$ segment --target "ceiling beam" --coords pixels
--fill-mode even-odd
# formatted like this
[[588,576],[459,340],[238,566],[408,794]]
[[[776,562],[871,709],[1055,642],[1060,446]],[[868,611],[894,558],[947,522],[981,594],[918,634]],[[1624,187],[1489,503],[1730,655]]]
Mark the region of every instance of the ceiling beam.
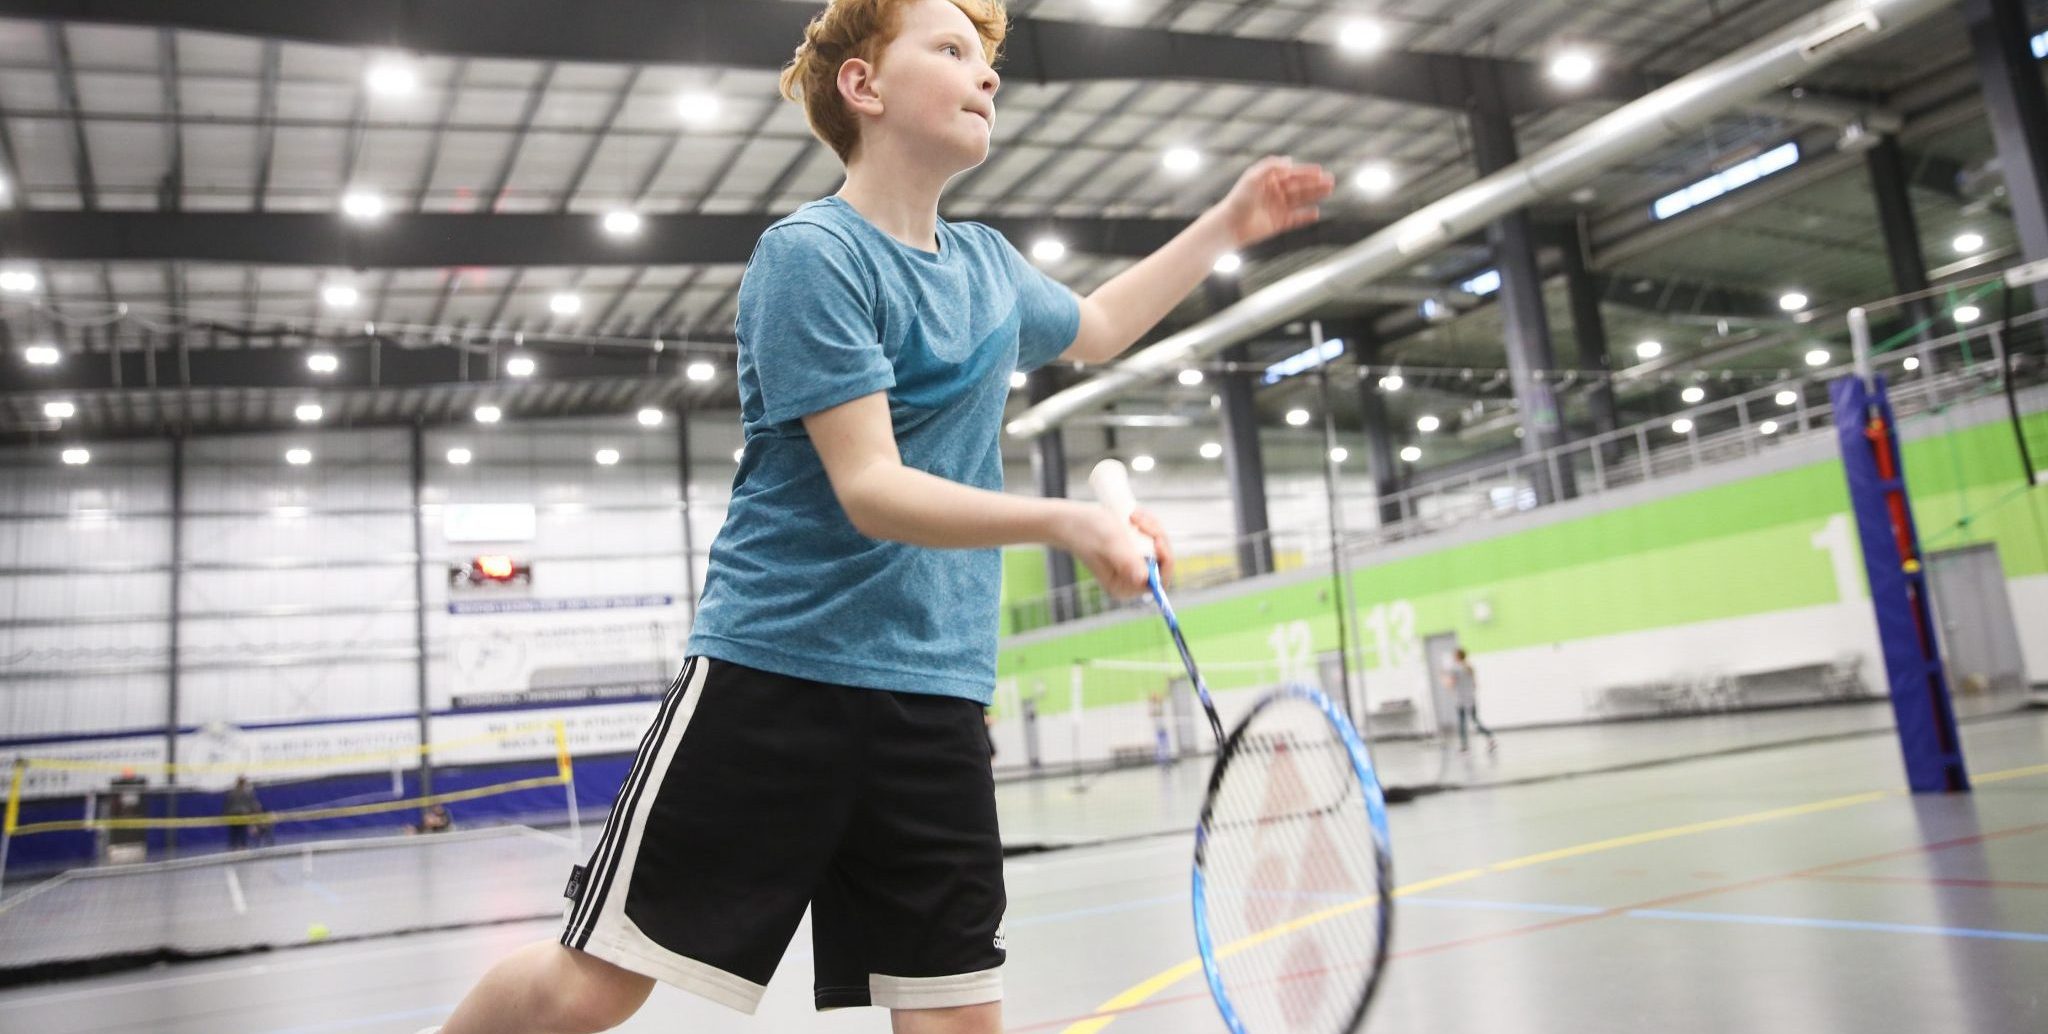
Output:
[[[740,264],[747,261],[759,236],[780,217],[773,214],[644,214],[641,234],[626,240],[603,234],[598,216],[572,213],[391,213],[372,223],[356,224],[329,213],[102,211],[0,211],[0,258],[57,261],[196,261],[369,269],[386,268]],[[1021,244],[1042,234],[1058,234],[1073,252],[1138,258],[1151,253],[1188,225],[1187,219],[1133,218],[986,218],[978,219]],[[1379,223],[1341,219],[1322,222],[1256,249],[1254,258],[1294,247],[1351,243],[1379,229]]]
[[[341,46],[390,48],[457,57],[667,65],[686,64],[772,71],[781,69],[818,5],[742,0],[510,0],[361,0],[351,3],[252,3],[235,0],[0,0],[0,17],[177,28]],[[1629,71],[1610,71],[1597,83],[1565,93],[1550,87],[1540,66],[1530,62],[1457,54],[1389,49],[1364,60],[1326,44],[1019,17],[1012,22],[1002,71],[1013,80],[1043,83],[1118,80],[1175,80],[1318,89],[1440,108],[1460,108],[1470,100],[1469,83],[1497,76],[1514,113],[1548,110],[1568,101],[1631,99],[1648,91],[1648,81]]]

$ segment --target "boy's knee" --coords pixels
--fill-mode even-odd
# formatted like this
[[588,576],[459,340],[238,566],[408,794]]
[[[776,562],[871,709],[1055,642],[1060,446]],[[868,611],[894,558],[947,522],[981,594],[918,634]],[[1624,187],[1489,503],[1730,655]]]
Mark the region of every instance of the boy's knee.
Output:
[[583,953],[563,948],[563,961],[555,970],[562,977],[554,989],[553,1003],[558,1029],[594,1034],[617,1027],[635,1014],[652,991],[652,979],[623,969]]

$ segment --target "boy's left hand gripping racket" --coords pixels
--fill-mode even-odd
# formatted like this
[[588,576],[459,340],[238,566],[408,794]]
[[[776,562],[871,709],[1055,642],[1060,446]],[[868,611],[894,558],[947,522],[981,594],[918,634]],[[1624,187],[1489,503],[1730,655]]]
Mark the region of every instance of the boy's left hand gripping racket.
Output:
[[[1151,590],[1220,744],[1196,834],[1192,895],[1197,941],[1211,995],[1232,1034],[1351,1034],[1360,1029],[1386,963],[1391,932],[1391,852],[1384,798],[1364,743],[1339,707],[1317,687],[1292,683],[1264,694],[1227,737],[1162,585],[1149,539],[1133,530],[1148,558]],[[1127,519],[1136,506],[1122,463],[1105,459],[1088,479],[1099,501]]]

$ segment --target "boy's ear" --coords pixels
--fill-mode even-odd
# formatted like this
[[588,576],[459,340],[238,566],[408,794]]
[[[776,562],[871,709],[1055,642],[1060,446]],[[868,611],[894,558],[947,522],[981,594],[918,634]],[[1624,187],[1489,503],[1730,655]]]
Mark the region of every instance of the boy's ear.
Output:
[[849,58],[839,67],[837,78],[837,87],[843,100],[852,111],[872,117],[879,116],[883,110],[883,104],[875,85],[875,66],[862,58]]

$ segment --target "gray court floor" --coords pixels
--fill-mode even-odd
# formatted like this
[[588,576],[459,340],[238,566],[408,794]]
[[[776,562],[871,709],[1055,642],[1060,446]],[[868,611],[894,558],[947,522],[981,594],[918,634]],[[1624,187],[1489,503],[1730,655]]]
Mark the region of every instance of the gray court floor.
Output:
[[[1370,1031],[1885,1031],[2021,1032],[2048,1028],[2048,713],[2039,711],[1969,724],[1965,737],[1979,789],[1971,796],[1916,799],[1903,794],[1895,743],[1887,736],[1839,738],[1667,765],[1435,795],[1393,810],[1398,879],[1406,888],[1396,917],[1396,955]],[[552,923],[528,921],[458,931],[361,940],[21,989],[0,995],[5,1030],[279,1034],[408,1033],[440,1017],[496,955],[551,932]],[[1008,1030],[1075,1034],[1222,1030],[1197,976],[1187,910],[1185,837],[1168,835],[1020,857],[1012,861]],[[807,932],[802,931],[752,1021],[663,988],[626,1032],[886,1031],[886,1017],[869,1009],[821,1016],[810,1012]],[[1065,798],[1085,809],[1130,772]],[[1519,765],[1517,737],[1505,739],[1500,771]],[[1048,813],[1060,806],[1055,784],[1039,784]]]

